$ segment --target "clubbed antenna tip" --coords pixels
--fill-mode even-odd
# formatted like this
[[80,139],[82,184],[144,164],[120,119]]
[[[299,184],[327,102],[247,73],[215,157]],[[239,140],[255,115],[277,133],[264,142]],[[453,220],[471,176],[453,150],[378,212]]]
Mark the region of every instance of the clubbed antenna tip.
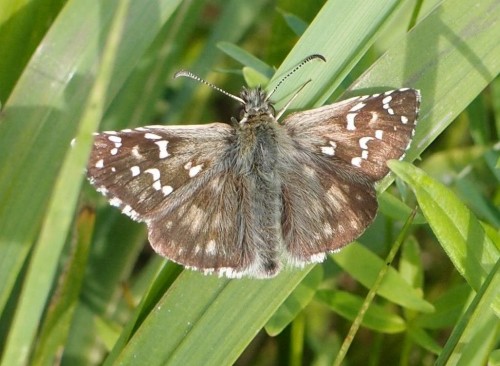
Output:
[[298,70],[307,63],[315,59],[319,59],[323,61],[324,62],[326,62],[326,58],[323,56],[319,54],[313,54],[311,55],[310,55],[305,58],[300,62],[289,72],[283,77],[282,77],[278,83],[267,96],[266,100],[269,100],[271,96],[275,93],[278,88],[284,81]]

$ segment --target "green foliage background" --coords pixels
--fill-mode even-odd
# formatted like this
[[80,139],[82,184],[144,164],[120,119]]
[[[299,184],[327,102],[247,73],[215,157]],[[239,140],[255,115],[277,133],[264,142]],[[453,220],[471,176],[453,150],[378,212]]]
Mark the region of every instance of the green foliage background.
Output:
[[[0,329],[0,365],[93,365],[97,364],[268,365],[391,364],[414,365],[447,364],[500,364],[499,335],[500,295],[500,191],[499,146],[500,122],[500,3],[496,0],[388,1],[210,0],[101,1],[93,0],[0,0]],[[306,80],[312,80],[294,102],[291,109],[310,108],[345,97],[405,86],[421,89],[423,99],[419,125],[406,162],[390,162],[394,174],[378,184],[380,209],[376,222],[358,241],[331,257],[324,264],[286,272],[271,280],[226,280],[189,272],[152,254],[146,244],[145,228],[130,221],[96,194],[82,178],[93,131],[160,123],[175,124],[229,120],[234,107],[229,99],[188,80],[171,80],[172,73],[184,67],[236,94],[242,84],[272,83],[312,52],[326,56],[327,64],[310,62],[286,82],[275,95],[279,107]],[[402,227],[415,205],[420,208],[415,218]],[[72,150],[69,145],[75,135],[78,141]]]

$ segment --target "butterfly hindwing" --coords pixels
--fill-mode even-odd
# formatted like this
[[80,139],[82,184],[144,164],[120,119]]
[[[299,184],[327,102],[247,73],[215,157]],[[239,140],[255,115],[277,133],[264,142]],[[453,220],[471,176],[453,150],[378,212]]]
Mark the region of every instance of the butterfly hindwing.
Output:
[[155,251],[168,258],[187,267],[203,271],[205,273],[216,273],[230,277],[240,277],[244,275],[250,275],[254,277],[268,277],[277,272],[278,268],[266,264],[275,259],[271,253],[266,259],[266,247],[272,250],[271,243],[265,243],[259,242],[259,233],[252,233],[256,221],[252,216],[251,204],[252,198],[248,188],[248,181],[245,177],[237,176],[231,168],[213,177],[193,195],[187,196],[182,202],[152,219],[147,221],[150,242]]
[[282,195],[283,203],[282,222],[285,256],[288,262],[296,265],[312,262],[319,262],[324,259],[326,253],[338,250],[358,237],[374,219],[377,209],[377,204],[373,182],[351,166],[337,159],[335,165],[325,157],[298,150],[292,156],[288,156],[289,162],[286,169],[282,174],[284,181]]

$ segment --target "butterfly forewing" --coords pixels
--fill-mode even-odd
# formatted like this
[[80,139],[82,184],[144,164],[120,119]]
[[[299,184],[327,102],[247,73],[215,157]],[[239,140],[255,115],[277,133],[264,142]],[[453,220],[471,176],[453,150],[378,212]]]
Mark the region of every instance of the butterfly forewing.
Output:
[[124,213],[139,221],[145,221],[179,205],[187,195],[193,194],[215,171],[220,163],[234,132],[227,124],[216,124],[182,127],[150,126],[120,131],[108,131],[96,135],[93,148],[87,169],[88,176],[92,184],[109,199],[111,204],[121,208]]
[[303,148],[327,156],[336,157],[359,169],[375,181],[384,177],[388,172],[387,161],[391,159],[401,159],[409,145],[415,129],[420,101],[420,94],[417,90],[404,88],[374,95],[357,97],[308,111],[295,113],[286,118],[283,122],[290,134]]

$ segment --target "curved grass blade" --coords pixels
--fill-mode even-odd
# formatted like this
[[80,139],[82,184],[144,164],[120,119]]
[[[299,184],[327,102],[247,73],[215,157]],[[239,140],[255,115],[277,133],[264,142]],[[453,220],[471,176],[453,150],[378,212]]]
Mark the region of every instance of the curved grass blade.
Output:
[[421,209],[437,238],[458,272],[462,275],[473,289],[478,291],[484,281],[500,257],[500,252],[485,233],[480,223],[475,217],[455,195],[452,191],[430,177],[421,170],[405,162],[392,161],[388,164],[391,170],[395,173],[413,189]]
[[91,147],[92,133],[97,127],[103,115],[105,99],[110,82],[119,44],[123,33],[129,2],[123,0],[117,10],[107,42],[101,65],[99,70],[80,124],[76,142],[73,148],[67,155],[63,163],[60,174],[56,180],[54,190],[41,231],[40,237],[34,250],[13,322],[8,337],[2,360],[2,365],[21,365],[27,363],[32,345],[56,272],[58,259],[64,245],[76,203],[81,183],[79,173],[85,164]]

